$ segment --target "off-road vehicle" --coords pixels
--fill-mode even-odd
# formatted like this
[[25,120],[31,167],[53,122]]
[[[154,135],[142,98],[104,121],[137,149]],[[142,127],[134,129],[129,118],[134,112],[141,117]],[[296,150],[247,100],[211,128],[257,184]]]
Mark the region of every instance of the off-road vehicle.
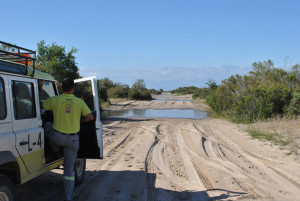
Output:
[[[53,116],[51,112],[40,109],[40,103],[49,97],[58,95],[58,88],[54,79],[51,75],[39,71],[35,69],[36,52],[14,45],[0,41],[0,201],[11,201],[15,200],[14,189],[14,185],[20,185],[46,172],[59,167],[63,167],[63,158],[58,156],[53,153],[48,142],[44,135],[43,123],[47,121],[53,121]],[[92,98],[82,97],[88,100],[88,105],[93,113],[95,120],[81,125],[80,136],[80,147],[75,167],[76,177],[76,184],[81,183],[85,174],[86,158],[100,159],[103,157],[102,138],[102,125],[100,119],[100,115],[98,94],[96,77],[90,77],[77,80],[74,83],[82,83],[85,85],[80,91],[88,89],[92,90],[88,93]]]

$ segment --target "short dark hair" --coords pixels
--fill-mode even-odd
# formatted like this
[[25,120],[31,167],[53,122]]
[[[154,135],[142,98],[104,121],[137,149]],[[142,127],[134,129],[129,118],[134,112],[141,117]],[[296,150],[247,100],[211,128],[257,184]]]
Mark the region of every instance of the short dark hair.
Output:
[[62,87],[63,91],[68,92],[70,92],[74,87],[74,80],[70,78],[65,78],[62,82]]

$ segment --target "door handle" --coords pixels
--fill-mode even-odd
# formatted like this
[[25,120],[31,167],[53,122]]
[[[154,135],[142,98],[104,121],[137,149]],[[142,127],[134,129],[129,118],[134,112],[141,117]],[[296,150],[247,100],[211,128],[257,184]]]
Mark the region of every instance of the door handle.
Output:
[[25,145],[29,144],[29,141],[24,141],[20,142],[20,145]]

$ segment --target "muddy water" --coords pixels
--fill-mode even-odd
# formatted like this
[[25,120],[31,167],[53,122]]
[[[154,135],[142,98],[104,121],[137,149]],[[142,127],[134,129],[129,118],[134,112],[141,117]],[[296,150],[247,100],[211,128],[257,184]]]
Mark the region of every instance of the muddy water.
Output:
[[104,117],[133,117],[154,118],[181,118],[198,119],[202,119],[207,118],[207,113],[200,110],[188,109],[171,109],[167,110],[155,109],[130,109],[132,110],[112,111],[106,111],[103,113]]
[[157,102],[168,101],[179,102],[183,101],[184,102],[191,102],[191,100],[168,100],[160,99],[156,99],[151,101]]
[[101,114],[105,117],[118,117],[125,118],[130,117],[137,118],[161,118],[180,119],[184,118],[185,119],[204,119],[208,117],[207,113],[204,110],[206,109],[200,107],[196,108],[193,104],[191,95],[187,95],[179,96],[172,94],[166,92],[162,94],[153,96],[153,101],[135,101],[131,100],[120,103],[115,103],[110,106],[110,108]]

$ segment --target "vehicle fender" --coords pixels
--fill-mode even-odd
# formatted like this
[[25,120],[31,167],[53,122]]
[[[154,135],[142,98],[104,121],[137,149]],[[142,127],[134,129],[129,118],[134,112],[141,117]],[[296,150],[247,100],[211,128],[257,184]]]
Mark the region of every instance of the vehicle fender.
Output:
[[13,153],[9,151],[1,151],[0,154],[0,173],[7,175],[12,180],[14,184],[19,184],[20,182],[20,168],[17,160]]

